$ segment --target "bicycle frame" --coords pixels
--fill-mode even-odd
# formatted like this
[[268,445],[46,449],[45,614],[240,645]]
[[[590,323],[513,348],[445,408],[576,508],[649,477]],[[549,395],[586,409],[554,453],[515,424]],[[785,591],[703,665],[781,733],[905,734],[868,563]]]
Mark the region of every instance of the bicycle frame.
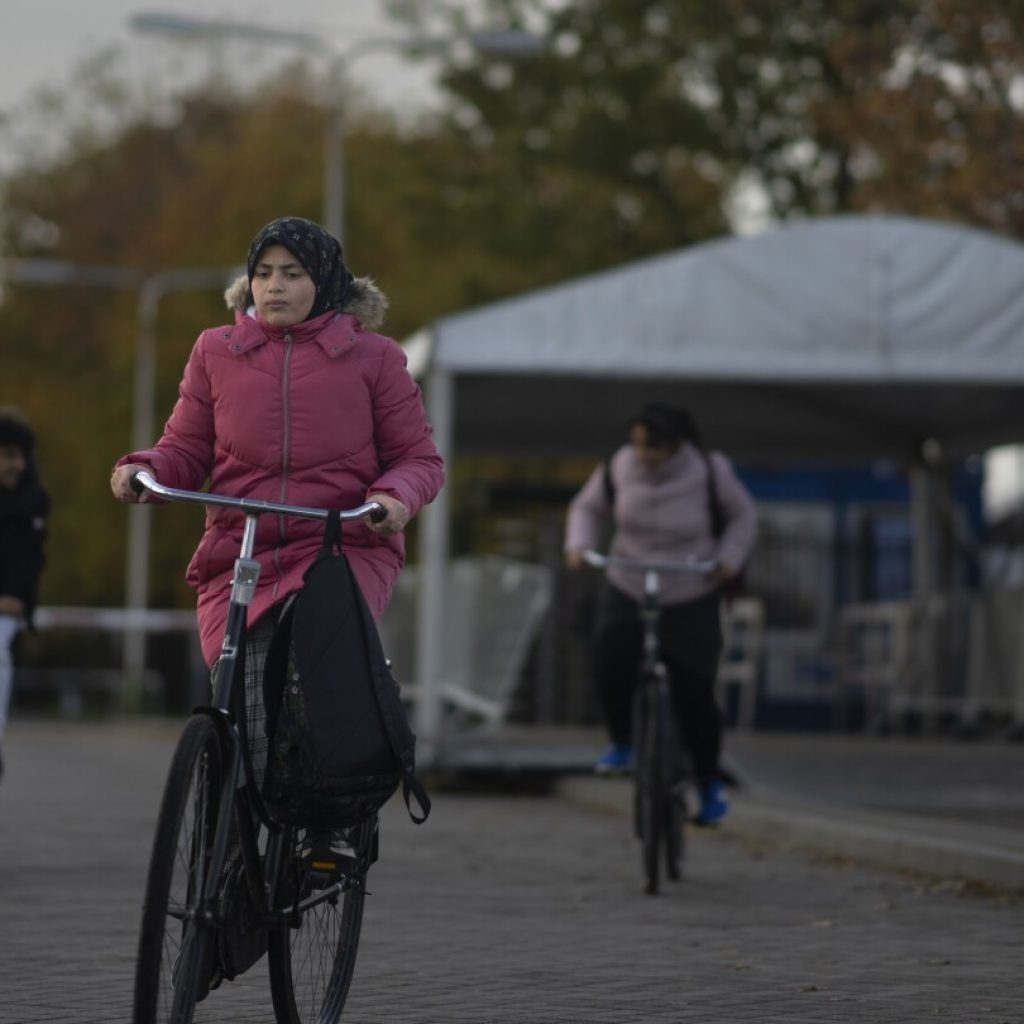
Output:
[[662,572],[676,572],[705,574],[715,570],[718,561],[711,559],[690,559],[679,561],[660,559],[642,559],[605,555],[593,550],[583,551],[583,558],[589,564],[600,569],[619,568],[644,572],[644,595],[639,612],[643,630],[643,641],[641,670],[645,673],[652,672],[660,662],[660,648],[658,636],[660,581]]
[[656,559],[635,559],[604,555],[588,549],[582,553],[584,560],[595,567],[632,569],[644,573],[644,593],[639,612],[643,633],[638,687],[634,695],[634,747],[636,754],[636,769],[634,779],[634,825],[637,836],[641,841],[648,894],[657,893],[658,885],[660,846],[665,843],[667,868],[670,878],[680,878],[681,822],[673,826],[676,813],[670,788],[675,780],[673,765],[676,753],[672,727],[671,696],[667,670],[661,656],[659,636],[660,609],[659,602],[661,572],[708,573],[716,567],[716,561],[691,559],[679,562]]
[[[327,521],[329,510],[171,488],[158,483],[148,471],[140,471],[132,477],[132,486],[139,494],[144,490],[167,501],[237,509],[246,515],[239,556],[235,562],[227,619],[219,658],[215,665],[213,678],[214,704],[195,708],[193,713],[211,716],[229,756],[225,780],[225,793],[232,795],[220,802],[210,867],[205,880],[202,901],[205,919],[212,924],[231,831],[231,817],[237,804],[241,812],[235,816],[250,895],[263,927],[272,926],[291,914],[332,898],[347,883],[345,879],[320,891],[293,907],[275,909],[287,830],[273,820],[264,807],[254,786],[249,786],[243,769],[243,738],[230,708],[237,680],[239,655],[244,646],[247,611],[255,594],[261,564],[253,556],[258,517],[268,513]],[[376,501],[338,512],[343,522],[368,517],[382,519],[387,512]],[[265,866],[261,862],[258,845],[258,827],[254,822],[254,809],[271,833]]]

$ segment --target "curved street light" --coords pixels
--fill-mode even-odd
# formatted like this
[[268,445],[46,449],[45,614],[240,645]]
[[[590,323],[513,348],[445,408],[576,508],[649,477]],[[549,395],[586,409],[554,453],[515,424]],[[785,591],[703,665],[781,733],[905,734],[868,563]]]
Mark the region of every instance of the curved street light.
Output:
[[172,36],[183,40],[220,39],[290,47],[329,61],[327,77],[330,106],[324,141],[323,222],[325,229],[344,242],[344,144],[346,125],[341,85],[353,61],[370,53],[388,51],[418,55],[440,51],[461,40],[481,54],[511,57],[524,57],[542,52],[547,46],[543,38],[519,29],[509,28],[448,35],[376,36],[363,38],[339,50],[322,35],[311,32],[287,30],[219,19],[209,19],[167,12],[140,12],[129,18],[129,25],[138,32]]

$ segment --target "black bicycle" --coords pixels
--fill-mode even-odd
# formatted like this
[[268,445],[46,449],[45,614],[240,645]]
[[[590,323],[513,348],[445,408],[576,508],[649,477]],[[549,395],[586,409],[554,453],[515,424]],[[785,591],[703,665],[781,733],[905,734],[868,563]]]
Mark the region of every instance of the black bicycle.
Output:
[[666,572],[707,573],[716,568],[713,560],[649,560],[610,556],[589,549],[582,555],[589,564],[602,569],[619,568],[644,572],[644,598],[640,605],[643,645],[633,708],[634,798],[634,830],[641,843],[646,893],[657,894],[663,850],[666,873],[671,881],[680,879],[685,848],[686,788],[690,770],[685,749],[677,728],[667,670],[660,652],[659,633],[660,608],[658,602],[661,574]]
[[[274,821],[261,800],[248,757],[248,738],[233,711],[239,692],[244,697],[243,657],[246,611],[254,595],[260,567],[252,557],[258,517],[266,513],[325,520],[329,511],[164,487],[143,470],[133,478],[132,486],[166,500],[237,509],[245,514],[245,525],[235,569],[221,654],[213,673],[214,705],[196,709],[186,725],[174,753],[161,804],[147,881],[135,976],[134,1015],[135,1024],[190,1024],[196,1006],[220,981],[240,975],[266,953],[276,1020],[282,1024],[334,1024],[340,1017],[352,979],[361,927],[367,873],[378,852],[376,815],[338,836],[326,849],[320,835]],[[341,519],[382,518],[387,512],[375,502],[341,512]]]

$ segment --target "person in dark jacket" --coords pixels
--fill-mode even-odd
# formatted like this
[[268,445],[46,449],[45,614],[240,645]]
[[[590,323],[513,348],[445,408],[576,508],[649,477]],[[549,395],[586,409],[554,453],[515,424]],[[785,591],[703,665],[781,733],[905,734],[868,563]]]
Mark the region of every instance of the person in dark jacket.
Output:
[[[0,742],[4,734],[13,673],[12,647],[15,635],[23,626],[31,624],[37,597],[38,583],[44,563],[44,549],[49,500],[38,480],[33,457],[34,435],[20,413],[10,408],[0,408]],[[0,750],[0,775],[3,770],[2,750]]]

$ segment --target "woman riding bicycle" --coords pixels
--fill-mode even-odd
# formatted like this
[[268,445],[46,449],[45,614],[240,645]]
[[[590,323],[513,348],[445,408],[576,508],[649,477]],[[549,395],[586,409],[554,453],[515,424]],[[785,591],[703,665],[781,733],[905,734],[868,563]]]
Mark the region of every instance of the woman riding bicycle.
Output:
[[[383,612],[405,558],[402,531],[410,518],[439,492],[445,473],[423,410],[420,390],[406,370],[404,353],[394,341],[375,332],[388,302],[369,278],[354,278],[346,267],[340,243],[319,225],[300,217],[274,219],[257,234],[248,250],[247,271],[225,294],[236,322],[202,332],[185,367],[177,402],[155,447],[121,457],[110,480],[114,496],[127,503],[140,500],[128,482],[135,471],[146,468],[164,486],[196,490],[208,479],[214,492],[313,507],[340,508],[375,500],[388,511],[380,523],[359,523],[345,529],[345,553],[375,619]],[[249,609],[246,684],[248,699],[258,701],[263,660],[282,604],[301,584],[321,545],[323,526],[311,520],[266,516],[259,520],[253,556],[261,565],[257,591]],[[244,514],[224,508],[208,510],[205,531],[186,573],[188,581],[198,592],[198,620],[204,655],[211,664],[217,659]]]
[[[583,564],[582,552],[598,545],[603,527],[610,519],[615,527],[610,553],[618,557],[714,560],[716,568],[707,575],[672,574],[665,579],[661,593],[661,649],[669,674],[681,732],[691,756],[701,798],[698,820],[708,824],[721,820],[728,808],[719,772],[723,725],[713,690],[722,643],[720,616],[721,588],[745,564],[754,543],[756,528],[755,505],[723,454],[704,451],[690,413],[662,403],[650,403],[628,422],[629,441],[594,471],[569,506],[565,543],[566,564],[574,570]],[[611,746],[594,767],[600,773],[627,770],[632,764],[632,695],[643,642],[639,610],[644,591],[642,572],[611,568],[600,601],[593,646],[593,667]]]

